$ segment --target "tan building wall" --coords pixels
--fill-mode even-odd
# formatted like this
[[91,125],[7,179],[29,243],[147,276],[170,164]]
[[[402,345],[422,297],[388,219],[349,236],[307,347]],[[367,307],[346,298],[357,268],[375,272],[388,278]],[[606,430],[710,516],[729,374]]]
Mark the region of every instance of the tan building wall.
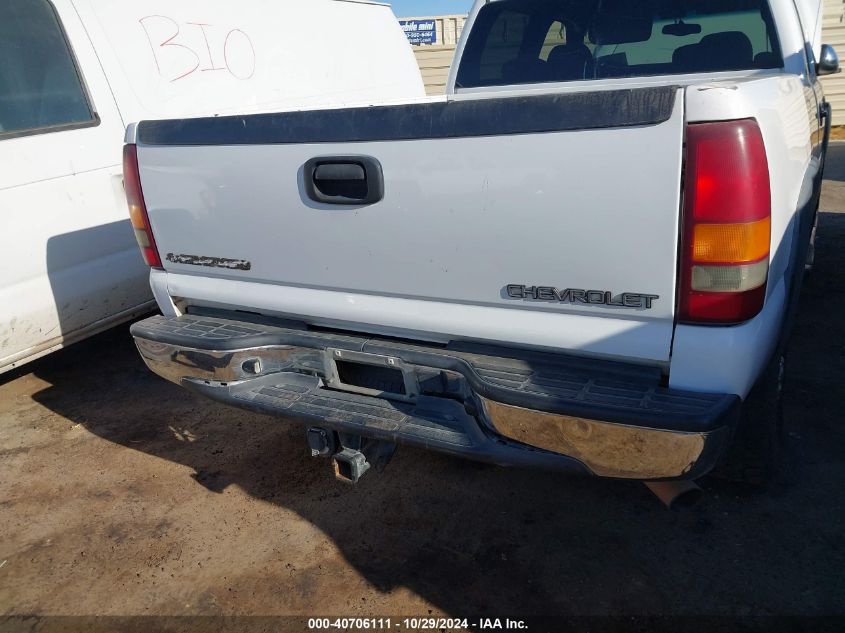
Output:
[[400,20],[423,20],[428,19],[436,21],[437,43],[430,45],[413,45],[414,50],[423,78],[427,94],[431,95],[444,94],[449,72],[459,38],[466,20],[467,15],[448,15],[433,17],[428,16],[418,17],[404,17]]
[[[841,60],[845,61],[845,0],[824,0],[822,41],[833,46],[839,54]],[[845,72],[821,78],[827,100],[831,103],[833,110],[833,125],[845,125]]]

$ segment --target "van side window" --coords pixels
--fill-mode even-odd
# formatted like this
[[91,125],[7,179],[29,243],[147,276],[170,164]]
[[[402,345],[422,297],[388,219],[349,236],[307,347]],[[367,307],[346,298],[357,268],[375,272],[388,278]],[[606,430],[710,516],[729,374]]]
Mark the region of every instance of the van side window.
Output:
[[710,72],[782,68],[783,62],[770,9],[767,0],[501,0],[484,5],[477,16],[461,58],[456,84],[457,88]]
[[96,121],[68,43],[55,11],[48,0],[3,0],[0,4],[0,138],[16,136],[90,124]]

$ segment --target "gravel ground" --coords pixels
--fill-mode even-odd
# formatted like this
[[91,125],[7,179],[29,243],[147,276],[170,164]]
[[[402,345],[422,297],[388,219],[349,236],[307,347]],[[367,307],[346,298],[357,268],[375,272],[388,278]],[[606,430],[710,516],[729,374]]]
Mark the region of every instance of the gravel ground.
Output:
[[762,495],[705,478],[706,499],[692,511],[668,512],[640,484],[575,478],[554,474],[487,467],[402,447],[384,474],[368,474],[356,488],[334,482],[327,462],[308,458],[302,426],[206,402],[146,371],[124,326],[45,358],[0,379],[0,614],[183,615],[570,614],[845,615],[842,526],[845,515],[845,433],[842,378],[845,367],[845,145],[833,146],[821,214],[815,271],[806,282],[786,375],[787,453],[782,481]]

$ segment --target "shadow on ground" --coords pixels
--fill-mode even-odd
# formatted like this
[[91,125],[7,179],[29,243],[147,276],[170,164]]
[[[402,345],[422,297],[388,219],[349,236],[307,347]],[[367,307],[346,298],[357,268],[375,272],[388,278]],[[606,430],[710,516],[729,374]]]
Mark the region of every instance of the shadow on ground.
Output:
[[[697,509],[679,513],[668,513],[639,484],[576,479],[562,475],[484,467],[403,447],[385,473],[367,475],[355,489],[332,481],[327,463],[307,457],[302,426],[208,403],[150,374],[140,361],[124,327],[37,362],[30,370],[50,385],[33,396],[37,402],[109,442],[190,468],[194,479],[185,474],[184,487],[199,485],[218,494],[234,484],[256,499],[293,511],[327,535],[354,571],[381,594],[403,587],[445,613],[681,614],[845,614],[845,563],[841,527],[845,509],[845,438],[841,381],[845,367],[845,300],[843,296],[845,215],[825,213],[821,215],[816,270],[806,283],[788,367],[786,405],[789,447],[782,481],[766,494],[754,494],[706,479],[707,498]],[[243,590],[270,582],[272,591],[294,593],[313,602],[317,612],[339,612],[337,597],[314,595],[317,562],[288,585],[273,574],[263,579],[259,570],[233,570],[229,582]],[[218,612],[222,601],[216,599],[205,612]],[[200,441],[180,441],[179,434],[196,436]]]
[[829,145],[827,157],[825,163],[825,179],[829,181],[840,182],[845,182],[845,142],[844,141],[833,142]]

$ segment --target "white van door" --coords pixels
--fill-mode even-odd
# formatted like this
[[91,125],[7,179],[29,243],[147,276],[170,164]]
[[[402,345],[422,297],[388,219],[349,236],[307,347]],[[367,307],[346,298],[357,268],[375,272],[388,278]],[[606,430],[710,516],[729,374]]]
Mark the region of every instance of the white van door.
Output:
[[328,0],[148,0],[141,2],[106,0],[73,0],[106,72],[122,115],[128,124],[142,120],[269,112],[424,99],[425,91],[415,56],[392,11],[377,3]]
[[92,46],[69,0],[4,0],[0,5],[0,165],[0,249],[6,262],[0,269],[0,372],[104,328],[148,306],[151,298],[146,275],[127,217],[121,177],[121,143],[124,126]]

